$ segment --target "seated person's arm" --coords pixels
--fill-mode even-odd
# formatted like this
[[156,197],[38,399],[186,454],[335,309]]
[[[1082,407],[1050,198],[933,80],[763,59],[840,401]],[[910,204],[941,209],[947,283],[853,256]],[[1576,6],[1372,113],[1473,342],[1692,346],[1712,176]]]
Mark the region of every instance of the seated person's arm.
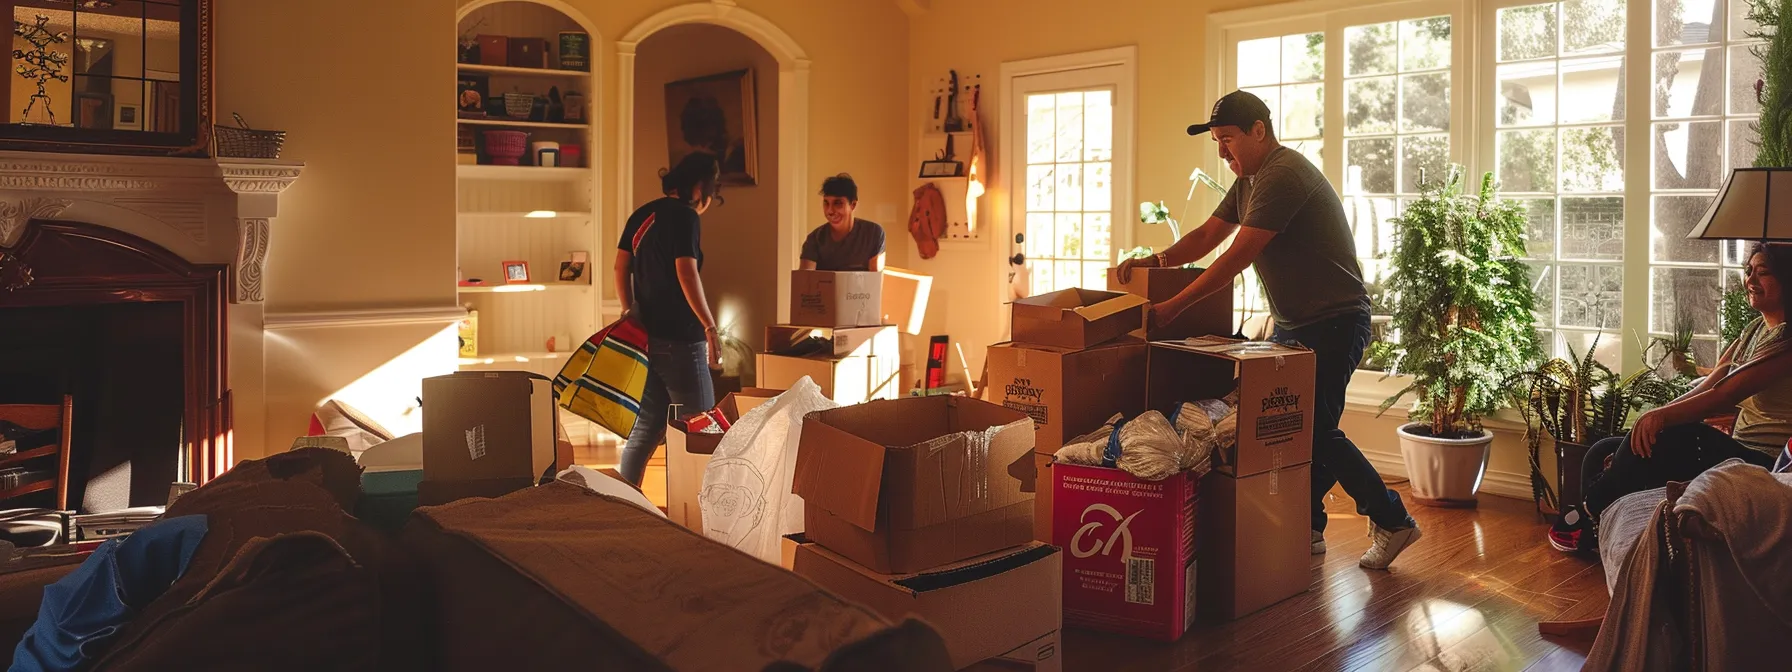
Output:
[[1715,373],[1712,377],[1715,381],[1702,391],[1697,391],[1671,403],[1648,412],[1639,418],[1631,433],[1631,445],[1633,452],[1645,457],[1649,456],[1660,431],[1668,427],[1685,424],[1697,423],[1734,407],[1745,399],[1763,391],[1769,386],[1792,375],[1792,351],[1736,367],[1720,378]]

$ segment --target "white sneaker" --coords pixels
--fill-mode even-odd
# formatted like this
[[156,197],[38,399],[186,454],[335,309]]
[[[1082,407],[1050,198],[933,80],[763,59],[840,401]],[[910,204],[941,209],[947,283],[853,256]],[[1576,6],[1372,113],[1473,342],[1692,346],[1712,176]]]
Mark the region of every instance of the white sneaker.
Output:
[[1326,553],[1327,549],[1325,538],[1321,532],[1315,530],[1311,532],[1311,554],[1316,555],[1321,555]]
[[1360,558],[1359,565],[1365,568],[1383,570],[1389,567],[1402,551],[1422,537],[1421,530],[1416,526],[1399,530],[1387,530],[1375,525],[1371,520],[1369,524],[1372,547]]

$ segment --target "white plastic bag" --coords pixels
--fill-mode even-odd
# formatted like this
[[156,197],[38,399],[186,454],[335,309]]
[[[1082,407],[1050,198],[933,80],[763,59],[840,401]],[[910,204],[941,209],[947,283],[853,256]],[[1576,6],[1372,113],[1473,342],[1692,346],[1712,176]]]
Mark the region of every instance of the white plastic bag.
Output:
[[803,504],[801,498],[791,492],[803,418],[809,413],[840,406],[822,395],[818,385],[805,376],[776,398],[744,414],[726,431],[705,472],[698,500],[707,537],[774,564],[781,560],[781,536],[803,530]]
[[618,479],[581,465],[573,465],[555,475],[557,480],[580,486],[597,493],[621,499],[663,518],[665,514],[646,497],[642,492]]

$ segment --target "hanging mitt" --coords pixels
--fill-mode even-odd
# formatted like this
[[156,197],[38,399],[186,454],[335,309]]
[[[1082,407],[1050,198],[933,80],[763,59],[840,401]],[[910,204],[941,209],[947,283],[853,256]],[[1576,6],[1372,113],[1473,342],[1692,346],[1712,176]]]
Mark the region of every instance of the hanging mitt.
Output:
[[914,204],[909,220],[909,231],[916,242],[923,259],[930,259],[937,255],[939,248],[938,240],[946,235],[947,223],[947,215],[943,195],[933,183],[929,182],[914,190]]

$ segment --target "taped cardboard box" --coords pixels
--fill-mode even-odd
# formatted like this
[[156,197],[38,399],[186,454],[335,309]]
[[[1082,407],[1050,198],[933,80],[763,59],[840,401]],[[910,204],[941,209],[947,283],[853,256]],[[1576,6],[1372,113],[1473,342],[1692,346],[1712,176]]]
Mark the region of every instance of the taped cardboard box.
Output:
[[1035,451],[1054,454],[1068,440],[1098,429],[1117,412],[1132,418],[1145,410],[1147,344],[1127,335],[1119,340],[1080,350],[1008,343],[989,347],[986,358],[989,400],[1030,415],[1036,425]]
[[870,272],[840,272],[805,270],[791,271],[790,323],[794,325],[828,327],[847,327],[876,326],[884,323],[881,302],[883,274]]
[[[1147,330],[1142,329],[1132,333],[1150,340],[1166,340],[1215,335],[1229,336],[1234,333],[1233,291],[1218,291],[1186,309],[1170,322]],[[1205,269],[1176,267],[1172,268],[1136,268],[1132,271],[1130,282],[1120,282],[1117,269],[1108,269],[1107,289],[1137,295],[1153,303],[1160,303],[1174,297],[1191,284],[1203,273]]]
[[[705,470],[724,433],[690,432],[681,416],[690,414],[691,409],[677,407],[669,420],[666,438],[667,516],[675,522],[695,531],[702,531],[699,498]],[[747,388],[724,397],[717,407],[732,425],[745,413],[775,398],[781,392],[760,388]]]
[[422,380],[422,446],[424,481],[431,482],[519,479],[533,483],[551,474],[556,462],[556,413],[551,379],[531,373],[511,371],[461,372]]
[[1006,671],[1019,672],[1060,672],[1063,668],[1063,658],[1061,648],[1061,631],[1056,631],[999,656],[976,663],[960,672],[1002,672]]
[[1054,520],[1053,504],[1056,485],[1056,472],[1050,470],[1054,457],[1049,454],[1034,452],[1035,474],[1032,490],[1035,494],[1034,507],[1034,540],[1062,546],[1055,540],[1053,528]]
[[806,375],[819,386],[823,395],[840,404],[856,404],[875,399],[896,399],[900,394],[899,361],[896,357],[868,356],[838,357],[799,357],[765,354],[757,354],[756,360],[757,387],[775,390],[787,389]]
[[1248,476],[1312,461],[1315,357],[1310,350],[1288,346],[1215,337],[1152,343],[1148,357],[1147,408],[1169,415],[1184,402],[1223,398],[1236,389],[1239,394],[1236,443],[1218,453],[1215,470],[1235,476]]
[[1011,305],[1012,339],[1015,343],[1077,349],[1086,348],[1118,338],[1142,327],[1144,306],[1147,302],[1144,298],[1124,293],[1075,288],[1042,294],[1014,301]]
[[768,354],[800,357],[823,356],[841,357],[872,356],[899,358],[900,350],[896,326],[850,327],[836,328],[793,325],[772,325],[766,327],[764,352]]
[[901,332],[921,336],[925,318],[926,308],[930,297],[933,277],[912,271],[886,266],[883,271],[882,296],[883,324],[896,326]]
[[1203,478],[1199,532],[1202,558],[1198,593],[1203,612],[1220,619],[1237,619],[1307,590],[1311,583],[1310,537],[1312,514],[1310,463],[1240,478],[1214,472]]
[[1063,553],[1048,544],[1030,543],[920,572],[890,574],[870,570],[819,544],[811,543],[797,547],[794,571],[847,600],[866,606],[892,620],[914,615],[931,624],[944,638],[954,668],[963,668],[1026,646],[1062,628],[1060,580]]
[[[492,500],[470,500],[418,511],[405,528],[400,540],[427,566],[422,574],[432,592],[433,670],[542,669],[761,670],[781,659],[821,670],[865,670],[885,650],[854,651],[854,644],[874,635],[910,636],[909,627],[891,633],[889,619],[831,594],[809,580],[705,538],[623,500],[607,497],[568,483],[555,482]],[[930,630],[924,640],[907,643],[912,648],[943,646]],[[941,668],[896,664],[897,670],[932,670]],[[823,666],[823,661],[837,651],[848,657]]]
[[1060,463],[1053,465],[1054,481],[1054,537],[1064,540],[1067,553],[1063,572],[1064,615],[1066,624],[1163,641],[1175,641],[1193,624],[1196,613],[1197,494],[1199,483],[1191,471],[1159,481],[1143,481],[1122,470]]
[[1021,490],[1033,478],[1033,429],[1026,415],[996,405],[963,397],[942,396],[883,400],[812,413],[804,419],[793,489],[805,501],[805,529],[809,539],[883,574],[914,572],[1028,542],[1032,534],[1033,494]]

